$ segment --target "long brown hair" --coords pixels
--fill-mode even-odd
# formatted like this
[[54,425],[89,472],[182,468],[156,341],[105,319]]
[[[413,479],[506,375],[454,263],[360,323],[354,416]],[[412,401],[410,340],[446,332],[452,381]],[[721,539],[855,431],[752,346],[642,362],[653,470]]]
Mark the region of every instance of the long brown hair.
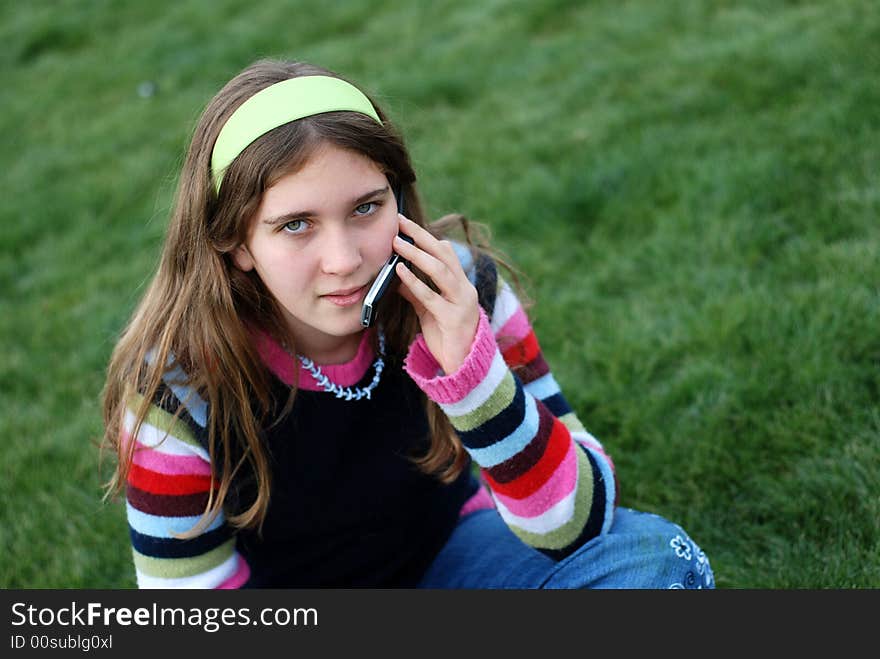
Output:
[[[280,415],[270,393],[271,376],[256,351],[250,330],[260,329],[295,350],[280,308],[254,271],[245,273],[233,265],[230,253],[246,239],[248,226],[265,192],[279,178],[302,167],[321,142],[357,151],[377,163],[405,196],[407,216],[440,237],[453,225],[462,227],[473,251],[488,247],[488,240],[472,240],[474,224],[457,215],[444,217],[428,226],[415,185],[416,178],[404,142],[380,107],[373,102],[383,124],[356,112],[332,112],[303,118],[270,131],[246,148],[227,168],[219,193],[215,190],[210,171],[211,152],[218,133],[233,111],[253,94],[274,83],[301,75],[339,75],[311,64],[260,59],[228,82],[207,105],[194,131],[182,171],[158,270],[112,352],[103,395],[104,449],[112,449],[118,458],[114,474],[106,486],[108,496],[120,493],[126,481],[136,443],[122,441],[125,409],[136,400],[132,438],[136,436],[159,392],[163,377],[172,368],[181,368],[187,376],[186,384],[208,403],[207,442],[217,486],[198,525],[185,535],[199,533],[221,510],[237,473],[249,469],[256,487],[255,498],[228,518],[235,527],[259,527],[268,508],[271,476],[267,453],[260,430],[290,411],[297,391],[294,385]],[[424,398],[431,437],[428,452],[413,458],[420,469],[446,483],[455,479],[467,463],[466,454],[447,417],[436,404]],[[390,296],[383,309],[387,354],[401,358],[419,330],[413,307],[399,296]]]

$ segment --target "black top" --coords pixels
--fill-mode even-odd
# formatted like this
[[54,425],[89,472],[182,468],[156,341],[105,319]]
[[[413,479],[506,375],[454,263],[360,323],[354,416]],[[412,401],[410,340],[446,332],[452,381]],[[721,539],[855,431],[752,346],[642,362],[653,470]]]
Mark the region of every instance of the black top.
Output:
[[[261,535],[256,531],[238,531],[237,547],[252,569],[247,587],[405,587],[415,585],[454,529],[461,507],[480,487],[469,466],[448,486],[421,472],[408,457],[413,450],[427,449],[428,431],[423,394],[401,368],[388,365],[370,400],[347,401],[332,394],[299,389],[291,414],[266,433],[273,473],[270,502]],[[287,385],[275,380],[275,400],[285,401],[289,391]],[[357,386],[366,386],[375,374],[371,367]]]

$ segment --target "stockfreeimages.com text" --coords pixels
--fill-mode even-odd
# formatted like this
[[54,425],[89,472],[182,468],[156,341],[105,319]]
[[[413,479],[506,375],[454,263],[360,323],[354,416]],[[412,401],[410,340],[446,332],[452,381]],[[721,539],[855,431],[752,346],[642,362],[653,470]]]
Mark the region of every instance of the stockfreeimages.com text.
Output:
[[232,608],[211,607],[202,609],[197,607],[161,607],[154,603],[149,607],[130,608],[126,607],[106,607],[98,602],[90,602],[82,606],[72,601],[70,606],[40,608],[22,602],[12,604],[13,626],[29,625],[35,627],[58,625],[63,626],[100,626],[106,628],[117,626],[127,627],[132,625],[158,627],[198,627],[211,634],[226,626],[318,626],[318,613],[316,608],[263,608],[253,616],[250,607]]

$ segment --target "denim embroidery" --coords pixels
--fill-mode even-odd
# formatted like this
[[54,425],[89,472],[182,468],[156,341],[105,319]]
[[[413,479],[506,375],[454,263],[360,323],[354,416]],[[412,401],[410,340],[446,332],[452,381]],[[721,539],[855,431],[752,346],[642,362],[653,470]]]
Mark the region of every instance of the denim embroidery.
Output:
[[714,576],[705,553],[687,536],[677,535],[670,540],[669,545],[674,551],[677,557],[687,561],[695,561],[696,572],[702,579],[702,583],[698,583],[694,572],[689,570],[686,574],[683,582],[676,582],[669,585],[668,589],[701,589],[705,586],[714,587]]
[[689,561],[692,557],[690,544],[681,535],[677,535],[670,540],[670,546],[674,549],[677,556]]

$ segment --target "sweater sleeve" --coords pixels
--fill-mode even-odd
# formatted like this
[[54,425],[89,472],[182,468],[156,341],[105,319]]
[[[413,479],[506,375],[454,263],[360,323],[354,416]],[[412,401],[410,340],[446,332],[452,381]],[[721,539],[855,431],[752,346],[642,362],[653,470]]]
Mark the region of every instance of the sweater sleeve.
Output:
[[481,304],[479,326],[468,357],[456,373],[443,374],[420,334],[410,347],[405,366],[412,379],[444,410],[473,460],[477,463],[502,518],[521,540],[555,558],[562,558],[594,536],[609,531],[617,498],[617,484],[613,464],[598,440],[588,433],[568,404],[543,357],[534,332],[524,310],[509,285],[499,277],[489,276],[490,290],[485,290],[485,274],[471,277],[479,291]]
[[126,508],[138,588],[239,588],[249,577],[248,565],[235,549],[235,538],[222,513],[198,535],[185,539],[177,537],[195,526],[206,508],[211,490],[216,484],[212,479],[209,455],[195,436],[193,415],[203,421],[198,414],[191,415],[185,409],[178,417],[160,405],[152,404],[136,436],[132,437],[136,410],[142,400],[133,398],[126,409],[122,440],[127,445],[134,440],[135,445],[126,485]]

